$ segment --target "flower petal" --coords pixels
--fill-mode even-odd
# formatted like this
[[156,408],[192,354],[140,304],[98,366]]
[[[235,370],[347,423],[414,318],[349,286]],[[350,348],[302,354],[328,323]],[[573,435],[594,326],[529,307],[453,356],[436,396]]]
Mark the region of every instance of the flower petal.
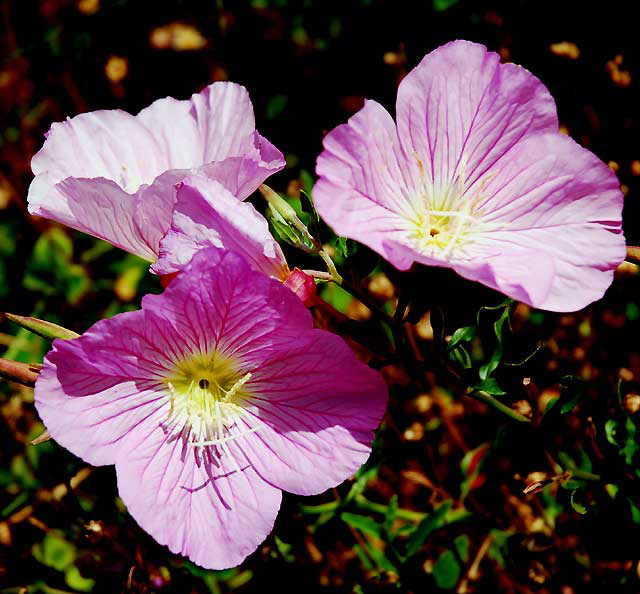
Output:
[[171,228],[161,242],[159,259],[151,269],[158,274],[168,274],[182,269],[196,252],[205,247],[218,247],[234,251],[240,254],[248,261],[252,268],[272,277],[283,280],[287,277],[289,270],[280,247],[270,234],[267,222],[250,203],[240,202],[221,184],[201,176],[190,176],[179,186]]
[[127,435],[116,463],[119,494],[134,519],[159,542],[168,546],[171,551],[185,555],[199,565],[209,569],[224,569],[238,565],[262,542],[272,529],[281,501],[281,491],[265,483],[250,466],[239,472],[230,467],[224,456],[215,462],[218,466],[204,462],[197,463],[194,449],[184,448],[180,439],[169,442],[156,417]]
[[298,336],[301,331],[312,328],[311,315],[296,296],[279,282],[251,269],[248,263],[236,253],[207,247],[197,252],[181,274],[176,277],[162,295],[148,295],[143,298],[142,307],[169,321],[177,330],[178,335],[195,351],[207,353],[215,349],[246,362],[258,357],[264,358],[282,344],[286,344]]
[[[63,122],[52,124],[42,148],[33,158],[31,164],[33,172],[36,176],[47,173],[50,184],[54,184],[69,177],[84,178],[103,178],[111,180],[130,193],[135,192],[141,185],[150,183],[161,173],[169,168],[165,155],[146,126],[135,117],[125,112],[117,110],[103,110],[78,115]],[[47,202],[47,195],[33,195],[28,196],[31,209]]]
[[283,155],[270,143],[256,132],[253,108],[247,90],[240,85],[228,82],[217,82],[207,87],[186,101],[178,101],[172,98],[160,99],[141,111],[137,117],[152,131],[159,145],[166,147],[169,169],[192,169],[208,165],[201,170],[212,178],[222,183],[234,196],[243,199],[252,193],[268,176],[284,167],[285,163]]
[[[358,240],[388,258],[384,241],[407,225],[401,215],[410,213],[412,208],[410,200],[416,193],[408,190],[414,187],[414,180],[417,176],[417,164],[406,158],[399,143],[394,122],[386,110],[374,101],[367,101],[362,109],[349,119],[348,123],[338,127],[328,134],[323,141],[324,149],[317,161],[317,172],[320,178],[313,189],[314,200],[321,216],[338,234]],[[408,268],[411,264],[410,260],[404,267],[401,263],[393,262],[399,268]]]
[[116,110],[81,114],[64,122],[53,124],[42,149],[32,159],[32,168],[36,176],[29,189],[29,212],[52,219],[100,238],[151,261],[157,258],[160,240],[169,228],[175,195],[174,186],[193,170],[199,170],[223,184],[233,195],[245,199],[270,175],[285,166],[284,158],[276,148],[256,132],[252,106],[246,89],[232,83],[215,83],[185,102],[169,98],[159,100],[135,116]]
[[428,54],[403,80],[398,88],[397,109],[398,133],[406,154],[418,159],[424,171],[424,185],[433,194],[436,204],[454,184],[468,187],[481,177],[513,146],[527,135],[558,130],[558,126],[555,103],[545,86],[524,68],[513,64],[500,64],[498,54],[487,51],[483,45],[458,40],[445,45]]
[[102,178],[90,179],[68,177],[53,186],[45,176],[38,176],[32,183],[30,189],[30,199],[38,195],[47,199],[29,204],[29,213],[53,220],[106,241],[146,260],[153,261],[156,257],[154,246],[165,231],[153,227],[141,227],[137,220],[138,197],[124,192],[114,181]]
[[[478,203],[482,224],[492,229],[481,234],[474,249],[482,252],[481,257],[511,253],[517,258],[519,252],[537,253],[539,262],[545,259],[552,264],[552,281],[548,292],[525,302],[540,308],[556,311],[574,311],[601,297],[613,279],[613,271],[625,257],[625,243],[621,228],[623,198],[616,175],[589,151],[581,147],[568,137],[560,134],[543,134],[525,139],[512,149],[483,190]],[[467,276],[454,261],[453,268]],[[524,255],[523,264],[530,262],[530,255]]]
[[251,394],[249,414],[241,418],[246,430],[255,430],[249,436],[234,441],[233,445],[244,453],[247,459],[263,478],[279,488],[298,494],[317,494],[342,482],[353,474],[369,457],[374,430],[378,425],[386,407],[387,389],[380,375],[359,361],[341,338],[321,330],[313,330],[279,351],[254,369],[251,379],[246,385]]
[[68,449],[88,462],[97,465],[114,463],[116,452],[124,436],[168,401],[166,386],[159,380],[172,366],[172,361],[181,355],[181,343],[168,323],[149,312],[137,311],[118,315],[110,319],[100,321],[81,336],[71,340],[56,340],[46,357],[35,387],[35,404],[41,419],[55,440]]

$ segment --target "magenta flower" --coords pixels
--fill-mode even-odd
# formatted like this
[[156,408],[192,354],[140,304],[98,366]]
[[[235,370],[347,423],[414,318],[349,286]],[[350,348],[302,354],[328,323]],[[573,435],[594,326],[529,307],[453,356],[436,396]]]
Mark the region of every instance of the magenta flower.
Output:
[[34,389],[37,409],[53,439],[91,464],[115,464],[120,495],[137,522],[158,541],[207,568],[225,568],[238,564],[258,546],[272,528],[281,500],[281,489],[302,495],[319,493],[351,476],[369,455],[373,429],[378,425],[385,407],[386,388],[379,374],[358,361],[341,338],[313,327],[311,316],[294,294],[277,281],[255,271],[238,255],[213,248],[201,250],[162,295],[146,295],[141,309],[98,322],[78,339],[54,341]]
[[119,110],[90,112],[52,125],[43,147],[33,158],[32,167],[35,177],[29,189],[29,213],[49,218],[100,238],[150,261],[156,261],[161,239],[170,226],[176,185],[192,170],[219,182],[235,197],[243,201],[270,175],[285,166],[283,155],[256,131],[253,110],[246,88],[236,84],[221,82],[211,85],[184,102],[169,98],[158,100],[135,116]]
[[613,279],[613,271],[625,256],[625,244],[621,229],[622,196],[615,175],[595,156],[558,131],[555,103],[543,84],[521,66],[499,63],[499,56],[483,46],[464,41],[454,41],[430,53],[400,84],[396,106],[397,126],[385,108],[371,100],[346,123],[325,136],[324,149],[317,162],[318,181],[313,191],[319,213],[338,233],[365,243],[402,271],[415,263],[450,267],[468,279],[478,281],[533,306],[556,311],[574,311],[601,297]]

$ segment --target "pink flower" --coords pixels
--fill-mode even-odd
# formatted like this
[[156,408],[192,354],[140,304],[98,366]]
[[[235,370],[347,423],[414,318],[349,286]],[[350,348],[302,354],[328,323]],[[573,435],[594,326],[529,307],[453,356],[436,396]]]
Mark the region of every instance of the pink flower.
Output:
[[338,234],[362,241],[402,271],[415,263],[450,267],[468,279],[478,281],[533,306],[556,311],[574,311],[601,297],[613,279],[613,271],[625,256],[625,244],[621,229],[622,196],[615,175],[595,156],[558,131],[555,103],[543,84],[521,66],[499,63],[499,56],[483,46],[464,41],[454,41],[430,53],[400,84],[396,107],[397,125],[383,107],[371,100],[345,124],[327,134],[317,165],[318,180],[313,193],[319,212]]
[[222,184],[234,196],[244,201],[268,176],[285,166],[283,155],[256,131],[253,110],[246,88],[236,84],[222,82],[211,85],[184,102],[169,98],[158,100],[135,116],[119,110],[90,112],[52,125],[43,147],[32,159],[32,169],[36,176],[29,189],[29,212],[49,218],[100,238],[150,261],[156,261],[161,239],[170,226],[176,186],[190,171],[196,171]]
[[258,546],[272,528],[281,500],[281,489],[302,495],[319,493],[351,476],[369,455],[373,429],[378,425],[385,407],[386,388],[379,374],[358,361],[341,338],[313,327],[310,314],[290,290],[277,281],[255,271],[237,254],[212,248],[200,250],[163,294],[145,296],[141,310],[102,320],[77,339],[54,341],[35,387],[36,407],[49,432],[63,446],[93,465],[115,464],[120,495],[136,521],[159,542],[208,568],[225,568],[238,564]]
[[189,175],[177,187],[177,196],[169,229],[160,242],[158,259],[151,269],[157,274],[164,275],[179,271],[186,266],[196,252],[207,247],[216,247],[234,251],[244,257],[253,269],[285,282],[290,273],[286,260],[279,245],[271,235],[266,219],[248,202],[240,202],[220,183],[200,175]]

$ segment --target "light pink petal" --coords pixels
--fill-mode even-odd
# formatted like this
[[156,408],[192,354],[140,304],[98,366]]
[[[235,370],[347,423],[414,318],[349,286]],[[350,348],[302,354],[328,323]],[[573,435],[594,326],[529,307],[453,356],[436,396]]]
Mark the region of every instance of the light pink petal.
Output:
[[625,243],[621,228],[623,198],[616,175],[590,152],[578,145],[568,137],[558,134],[543,134],[523,140],[513,149],[482,190],[478,203],[481,221],[488,230],[479,236],[475,249],[493,253],[516,254],[522,250],[539,254],[539,258],[553,262],[553,279],[548,293],[543,298],[526,301],[534,306],[555,311],[574,311],[601,297],[612,281],[613,271],[626,255]]
[[[137,118],[119,110],[103,110],[78,115],[65,121],[52,124],[42,148],[32,159],[31,165],[34,175],[47,174],[49,182],[54,184],[69,177],[84,178],[103,178],[111,180],[131,194],[142,185],[151,183],[157,175],[169,168],[164,152],[151,133]],[[35,207],[48,199],[45,195],[29,195],[30,206]]]
[[141,227],[136,220],[136,192],[167,168],[167,162],[150,131],[134,117],[124,112],[115,110],[87,113],[52,125],[43,147],[32,159],[32,169],[36,176],[28,190],[29,213],[46,217],[100,238],[149,260],[155,260],[154,243],[167,229]]
[[97,465],[114,463],[116,453],[124,436],[168,401],[167,387],[160,380],[173,365],[172,361],[184,355],[183,345],[167,322],[148,312],[138,311],[119,315],[97,323],[80,337],[72,340],[56,340],[51,351],[46,356],[35,387],[35,403],[41,419],[55,440],[63,446],[90,463]]
[[487,51],[484,46],[466,41],[454,41],[439,48],[427,55],[403,80],[398,88],[397,109],[398,135],[407,155],[420,161],[425,189],[432,194],[437,203],[454,183],[467,188],[481,177],[513,146],[527,135],[558,131],[558,126],[555,103],[545,86],[524,68],[513,64],[500,64],[498,54]]
[[[221,183],[239,200],[244,200],[249,196],[271,175],[282,169],[286,163],[279,152],[280,157],[266,162],[263,157],[229,157],[223,161],[210,163],[204,165],[195,171]],[[272,147],[269,143],[261,145]],[[267,143],[263,138],[262,142]]]
[[298,494],[316,494],[336,485],[353,475],[369,456],[374,429],[378,426],[386,406],[387,390],[380,374],[359,362],[341,338],[321,330],[312,330],[251,369],[253,377],[245,384],[250,394],[250,415],[242,418],[245,430],[255,429],[252,434],[231,442],[235,450],[240,450],[263,478],[279,488]]
[[185,343],[194,351],[207,352],[217,349],[244,362],[265,357],[283,344],[287,344],[304,330],[313,326],[310,314],[294,293],[277,281],[251,269],[248,263],[238,254],[208,247],[197,252],[187,266],[171,283],[162,295],[148,295],[143,298],[142,307],[166,319],[175,327]]
[[160,425],[160,414],[154,418],[126,437],[116,463],[119,494],[131,514],[145,531],[174,552],[187,556],[197,564],[209,569],[224,569],[238,565],[262,542],[272,529],[281,501],[281,491],[264,482],[250,466],[237,472],[225,457],[212,461],[197,463],[193,448],[183,448],[182,440],[169,441]]
[[151,130],[160,145],[166,148],[171,169],[195,169],[206,165],[202,171],[225,186],[236,198],[245,199],[270,175],[283,168],[285,164],[283,155],[270,143],[256,132],[253,109],[247,90],[240,85],[228,82],[217,82],[207,87],[186,101],[178,101],[172,98],[160,99],[140,112],[137,117]]
[[[345,124],[338,127],[328,134],[323,141],[324,149],[317,161],[317,172],[320,177],[313,190],[314,200],[319,213],[338,235],[348,236],[361,242],[387,257],[384,241],[398,231],[407,227],[402,215],[408,216],[414,208],[410,200],[417,194],[413,190],[417,167],[406,158],[399,143],[394,122],[386,110],[374,101],[367,101],[364,107]],[[412,264],[408,261],[405,269]]]
[[508,246],[503,252],[492,245],[488,254],[483,257],[479,256],[469,261],[458,263],[452,267],[462,276],[470,280],[477,281],[521,302],[533,305],[542,303],[548,298],[556,273],[554,259],[542,251],[522,249],[518,246]]
[[29,210],[31,214],[45,217],[104,240],[144,259],[152,261],[156,258],[155,246],[165,231],[155,226],[140,226],[137,220],[137,209],[138,197],[124,191],[113,181],[102,178],[90,179],[69,177],[53,185],[45,174],[35,178],[30,187],[29,194]]
[[145,238],[153,253],[153,261],[157,258],[159,253],[161,240],[170,228],[173,210],[176,199],[176,186],[189,173],[184,170],[170,170],[163,173],[154,180],[152,184],[143,188],[138,192],[135,213],[135,221]]
[[251,204],[238,201],[224,186],[203,176],[190,176],[179,186],[171,227],[161,243],[159,260],[152,268],[157,274],[168,274],[182,269],[197,251],[206,247],[218,247],[234,251],[244,257],[253,269],[283,281],[287,277],[289,270],[280,247],[270,234],[267,222],[255,209]]
[[270,175],[285,166],[284,158],[276,148],[256,132],[252,106],[246,89],[232,83],[215,83],[185,102],[170,98],[159,100],[135,116],[116,110],[87,113],[52,125],[43,147],[32,159],[32,169],[36,176],[28,190],[29,213],[46,217],[100,238],[149,260],[156,260],[160,240],[170,226],[176,184],[192,170],[198,170],[222,183],[238,199],[245,199]]

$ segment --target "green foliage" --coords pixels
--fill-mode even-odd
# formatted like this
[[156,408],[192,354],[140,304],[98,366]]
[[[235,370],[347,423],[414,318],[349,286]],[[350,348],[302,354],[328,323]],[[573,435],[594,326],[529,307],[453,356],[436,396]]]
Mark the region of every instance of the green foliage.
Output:
[[442,553],[437,560],[433,568],[432,573],[438,587],[447,590],[453,589],[457,584],[461,574],[461,568],[456,558],[455,554],[452,551],[448,550]]
[[61,294],[72,304],[77,303],[88,291],[91,283],[87,272],[83,266],[73,261],[73,246],[70,238],[65,231],[56,227],[52,227],[43,233],[37,240],[31,257],[27,264],[23,285],[29,290],[39,292],[46,296]]
[[406,546],[405,556],[410,557],[416,554],[431,534],[445,524],[446,520],[446,516],[452,505],[452,501],[449,500],[444,502],[430,514],[425,517],[416,527],[410,536]]
[[32,551],[34,558],[41,563],[58,571],[64,573],[67,585],[75,590],[83,592],[90,592],[95,584],[94,580],[83,577],[75,564],[76,554],[76,547],[54,532],[47,532],[42,542],[34,545]]
[[438,12],[443,12],[456,5],[460,0],[432,0],[433,9]]

